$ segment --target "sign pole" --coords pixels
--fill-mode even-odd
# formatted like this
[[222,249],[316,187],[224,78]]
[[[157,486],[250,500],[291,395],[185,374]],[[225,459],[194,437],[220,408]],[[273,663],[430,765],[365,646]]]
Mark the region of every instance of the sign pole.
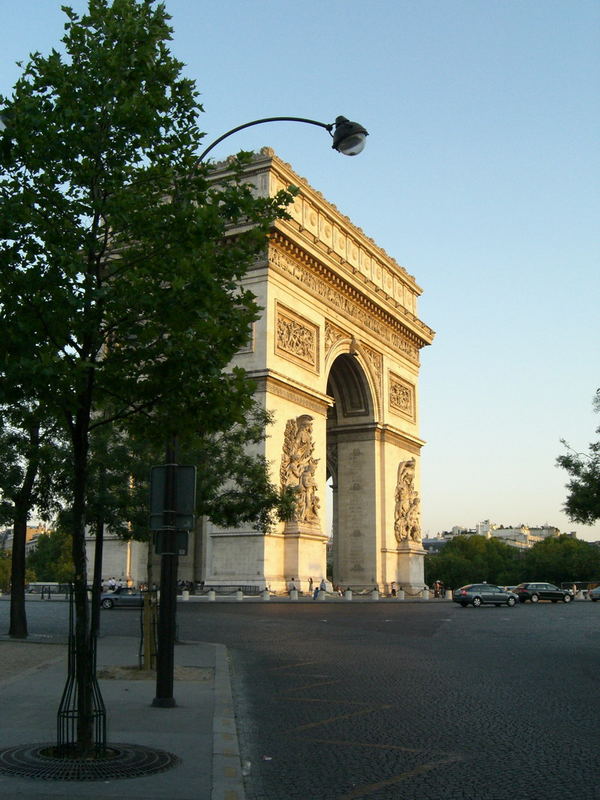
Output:
[[178,553],[176,547],[176,507],[177,503],[176,480],[177,471],[176,460],[177,441],[175,436],[171,436],[167,445],[164,496],[163,528],[160,534],[163,540],[164,551],[161,557],[160,601],[159,608],[156,695],[152,703],[155,707],[176,707],[176,702],[173,696],[174,666],[174,653],[176,620]]

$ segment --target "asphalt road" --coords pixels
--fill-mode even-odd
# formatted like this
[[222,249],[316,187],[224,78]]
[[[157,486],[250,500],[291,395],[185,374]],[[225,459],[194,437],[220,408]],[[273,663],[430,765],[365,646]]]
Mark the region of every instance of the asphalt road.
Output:
[[[560,800],[600,798],[600,604],[585,602],[462,609],[453,603],[388,603],[318,603],[291,605],[272,603],[178,605],[179,638],[225,643],[230,651],[243,760],[250,762],[246,800],[460,800]],[[58,634],[65,629],[65,603],[28,604],[30,632]],[[136,610],[102,611],[103,633],[132,634],[139,628]],[[0,603],[0,626],[6,626],[8,603]]]

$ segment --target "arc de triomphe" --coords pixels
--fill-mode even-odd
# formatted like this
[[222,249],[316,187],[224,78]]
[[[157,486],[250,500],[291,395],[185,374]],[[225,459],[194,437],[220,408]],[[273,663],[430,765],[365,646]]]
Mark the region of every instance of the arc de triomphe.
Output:
[[250,346],[235,359],[257,382],[257,398],[275,419],[263,444],[263,453],[273,470],[273,480],[299,488],[296,518],[265,535],[252,529],[223,530],[205,521],[196,537],[190,537],[190,555],[180,560],[180,578],[202,580],[209,586],[253,585],[282,591],[293,577],[298,588],[308,589],[310,577],[317,584],[326,574],[328,519],[332,520],[333,581],[343,587],[389,589],[392,582],[410,592],[423,588],[423,550],[421,542],[419,499],[419,469],[422,441],[418,434],[418,384],[420,348],[432,343],[434,332],[417,317],[416,303],[421,291],[414,278],[266,147],[255,158],[247,171],[259,194],[272,194],[293,184],[301,190],[289,210],[292,219],[275,222],[264,260],[249,272],[245,281],[265,311],[254,327]]

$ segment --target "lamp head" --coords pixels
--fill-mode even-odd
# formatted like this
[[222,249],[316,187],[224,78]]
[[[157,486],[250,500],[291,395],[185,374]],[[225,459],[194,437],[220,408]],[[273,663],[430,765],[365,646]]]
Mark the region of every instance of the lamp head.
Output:
[[338,116],[335,121],[334,127],[332,148],[345,155],[352,156],[359,154],[364,148],[368,133],[365,128],[356,122],[352,122],[342,116]]

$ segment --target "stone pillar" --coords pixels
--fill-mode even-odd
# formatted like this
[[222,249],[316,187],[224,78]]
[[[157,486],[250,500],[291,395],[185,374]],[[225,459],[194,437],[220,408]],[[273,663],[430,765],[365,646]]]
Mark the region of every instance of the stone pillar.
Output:
[[377,445],[374,426],[366,425],[356,429],[339,427],[330,433],[337,442],[337,485],[339,502],[337,506],[337,561],[334,565],[334,582],[357,589],[369,589],[380,580],[380,518],[381,498],[378,477]]

